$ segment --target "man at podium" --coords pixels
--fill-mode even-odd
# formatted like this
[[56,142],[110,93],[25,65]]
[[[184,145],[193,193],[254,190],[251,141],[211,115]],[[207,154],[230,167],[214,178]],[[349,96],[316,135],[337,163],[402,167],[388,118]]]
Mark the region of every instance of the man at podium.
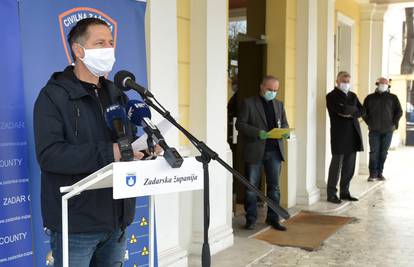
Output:
[[[107,23],[97,18],[88,18],[78,22],[70,31],[68,38],[74,65],[66,67],[63,71],[54,73],[37,98],[34,109],[34,127],[37,158],[41,171],[41,200],[43,223],[50,233],[50,239],[54,260],[54,266],[62,266],[62,213],[60,187],[72,185],[97,170],[121,158],[121,154],[113,132],[109,130],[105,121],[105,111],[108,106],[125,103],[127,98],[113,83],[105,78],[112,69],[115,59],[112,33]],[[135,199],[113,200],[112,188],[87,191],[69,200],[69,265],[78,267],[95,266],[119,266],[123,265],[126,246],[125,228],[133,221],[135,210]],[[130,122],[124,124],[128,136],[132,136]],[[141,159],[144,154],[133,150],[134,159]]]

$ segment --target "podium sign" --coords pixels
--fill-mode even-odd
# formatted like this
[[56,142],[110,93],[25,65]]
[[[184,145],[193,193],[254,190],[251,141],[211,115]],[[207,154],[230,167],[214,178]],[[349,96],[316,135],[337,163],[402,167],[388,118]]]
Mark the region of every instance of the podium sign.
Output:
[[132,164],[129,162],[118,162],[113,164],[112,174],[113,178],[113,198],[116,199],[155,195],[178,192],[203,189],[203,171],[202,164],[194,158],[186,158],[180,168],[171,168],[169,164],[161,156],[156,159],[147,161],[139,161],[139,164]]
[[[186,191],[195,190],[202,190],[204,186],[204,176],[202,163],[193,158],[185,158],[181,168],[171,168],[164,158],[158,157],[157,159],[145,161],[145,160],[126,162],[118,162],[112,163],[99,170],[78,182],[73,185],[60,188],[61,193],[65,193],[62,197],[62,233],[63,267],[69,267],[69,251],[68,236],[69,232],[68,217],[68,200],[73,197],[80,194],[84,191],[105,188],[113,188],[113,199],[120,199],[144,196],[148,196]],[[154,252],[154,243],[152,239],[154,235],[153,221],[154,217],[153,211],[154,201],[152,198],[150,213],[150,251]],[[154,253],[150,253],[149,267],[154,266]]]

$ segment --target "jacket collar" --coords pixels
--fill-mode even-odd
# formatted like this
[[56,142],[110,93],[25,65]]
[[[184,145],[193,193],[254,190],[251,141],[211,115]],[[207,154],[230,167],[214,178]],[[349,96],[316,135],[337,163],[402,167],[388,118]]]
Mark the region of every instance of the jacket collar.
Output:
[[341,95],[345,97],[349,96],[351,93],[351,91],[348,91],[348,94],[347,94],[337,87],[335,85],[334,89],[334,93],[335,91],[336,93]]
[[[73,66],[67,66],[63,72],[57,72],[52,75],[51,81],[57,84],[65,90],[68,94],[71,100],[79,99],[89,95],[89,93],[85,90],[80,82],[73,72]],[[105,77],[100,77],[100,81],[103,87],[107,89],[112,103],[117,102],[119,98],[123,96],[122,92],[110,81],[104,78]]]

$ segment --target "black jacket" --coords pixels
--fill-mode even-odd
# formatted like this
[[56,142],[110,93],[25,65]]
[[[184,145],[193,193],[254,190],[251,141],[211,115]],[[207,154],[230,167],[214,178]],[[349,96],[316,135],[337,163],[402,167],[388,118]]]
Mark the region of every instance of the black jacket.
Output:
[[332,154],[346,154],[358,151],[363,151],[363,145],[360,126],[358,119],[359,118],[364,115],[364,110],[355,93],[349,91],[347,95],[339,89],[336,88],[327,94],[326,98],[328,111],[330,119],[331,127],[330,131],[331,135],[331,150]]
[[[259,137],[260,130],[268,131],[268,127],[265,113],[261,98],[261,96],[254,96],[244,100],[241,107],[236,124],[236,128],[240,131],[239,137],[245,141],[245,145],[243,149],[244,159],[246,163],[257,163],[262,159],[265,152],[266,140],[261,140]],[[281,121],[281,128],[289,128],[283,103],[275,99],[272,101],[275,113],[276,121]],[[283,160],[285,159],[284,148],[284,144],[283,140],[279,139],[277,141],[279,150]]]
[[[85,90],[73,72],[73,67],[68,67],[62,72],[54,73],[49,81],[39,94],[34,107],[34,128],[36,152],[41,171],[41,198],[42,214],[44,226],[54,231],[61,232],[61,198],[60,187],[74,184],[83,178],[114,161],[113,146],[114,141],[106,125],[100,103]],[[124,228],[133,221],[135,210],[135,199],[113,200],[112,195],[112,188],[86,191],[69,200],[69,232],[74,233],[110,231],[118,227]],[[121,104],[127,102],[127,97],[108,80],[102,79],[103,90],[107,90],[112,104]],[[131,126],[127,125],[129,131]]]
[[398,122],[402,115],[402,109],[399,101],[397,96],[388,92],[378,93],[380,92],[374,92],[366,97],[363,105],[366,111],[366,114],[363,118],[367,124],[370,131],[378,132],[381,133],[390,132],[398,128]]

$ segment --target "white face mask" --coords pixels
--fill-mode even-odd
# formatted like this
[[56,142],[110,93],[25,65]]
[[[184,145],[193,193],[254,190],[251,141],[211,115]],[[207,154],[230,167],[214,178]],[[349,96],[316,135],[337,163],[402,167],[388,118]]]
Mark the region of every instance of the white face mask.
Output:
[[378,92],[382,93],[388,91],[388,85],[386,84],[379,84],[378,88]]
[[89,49],[83,48],[85,53],[84,58],[79,58],[85,65],[92,74],[98,77],[104,76],[108,74],[112,69],[115,62],[115,55],[114,48],[103,48]]
[[339,85],[339,89],[345,93],[347,94],[350,90],[350,83],[340,83]]

